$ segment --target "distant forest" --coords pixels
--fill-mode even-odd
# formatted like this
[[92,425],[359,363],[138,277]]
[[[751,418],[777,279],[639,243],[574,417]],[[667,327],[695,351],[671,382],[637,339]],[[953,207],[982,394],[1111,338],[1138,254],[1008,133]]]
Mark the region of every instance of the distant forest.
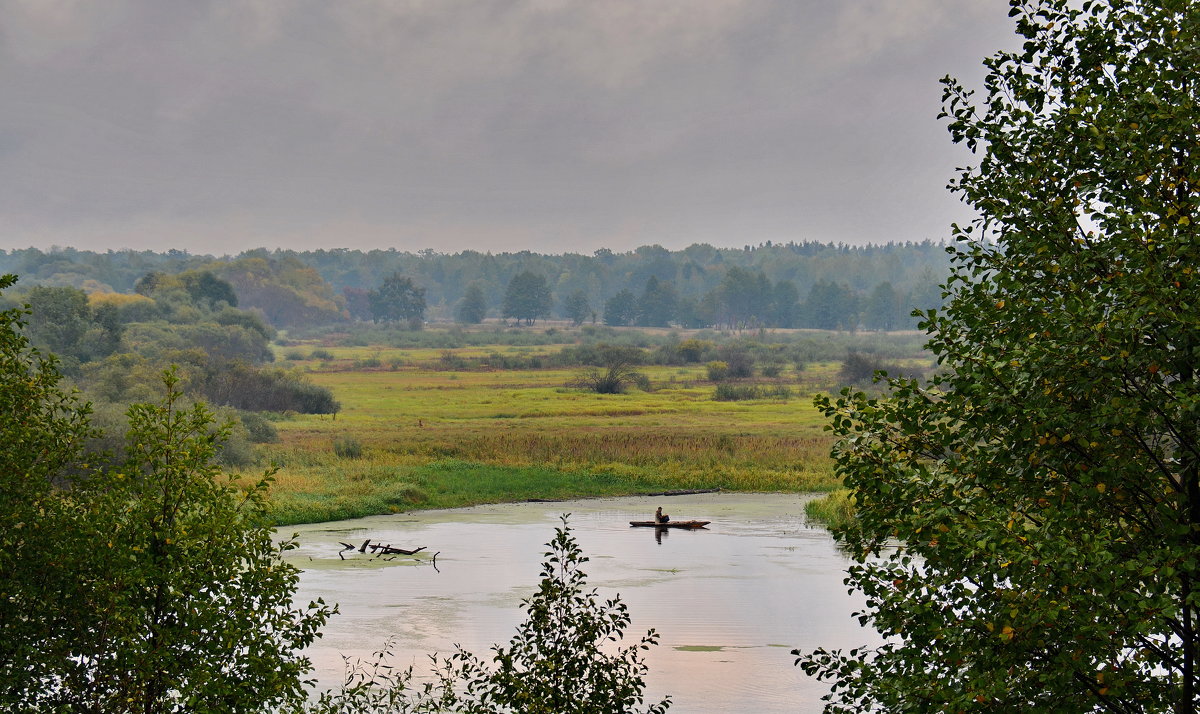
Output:
[[729,328],[784,327],[887,330],[915,328],[911,310],[941,305],[940,284],[948,273],[949,260],[944,243],[926,242],[855,246],[811,242],[757,245],[732,250],[699,243],[675,252],[653,244],[622,253],[601,249],[592,254],[485,253],[471,250],[455,253],[336,249],[308,251],[254,249],[232,256],[195,255],[180,251],[90,251],[67,248],[0,250],[0,273],[15,273],[22,278],[18,290],[36,285],[77,288],[87,293],[151,293],[163,276],[212,274],[233,288],[239,308],[259,311],[269,324],[281,328],[327,325],[341,321],[381,319],[370,298],[390,279],[401,277],[420,299],[426,320],[474,322],[486,318],[519,318],[530,324],[540,318],[555,317],[600,324]]

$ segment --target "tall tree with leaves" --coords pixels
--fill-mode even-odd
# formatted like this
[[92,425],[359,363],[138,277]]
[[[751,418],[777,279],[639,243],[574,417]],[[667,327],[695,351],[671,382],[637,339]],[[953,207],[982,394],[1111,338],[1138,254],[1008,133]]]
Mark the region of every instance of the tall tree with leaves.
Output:
[[638,304],[636,296],[629,289],[623,289],[605,301],[603,318],[606,325],[613,326],[623,326],[630,325],[636,317]]
[[[51,606],[61,588],[75,579],[63,566],[55,567],[74,544],[60,490],[68,476],[84,472],[80,460],[84,441],[91,435],[87,409],[59,386],[60,376],[55,358],[32,350],[23,332],[27,311],[21,308],[0,311],[0,709],[15,711],[35,700],[43,688],[43,678],[63,662],[54,645],[63,641],[72,628],[72,614]],[[14,275],[0,276],[0,289],[10,288],[17,280]]]
[[536,319],[549,316],[552,305],[552,296],[545,276],[528,271],[523,271],[512,278],[507,286],[502,307],[504,317],[512,317],[531,326]]
[[405,321],[415,327],[423,321],[426,307],[425,289],[416,285],[411,278],[394,273],[384,279],[378,288],[367,293],[373,320],[377,322]]
[[[210,413],[200,405],[184,409],[173,376],[167,379],[168,394],[160,405],[139,405],[130,410],[129,459],[122,467],[98,470],[81,457],[81,442],[91,435],[86,410],[60,389],[54,360],[30,350],[21,330],[21,311],[0,312],[0,707],[7,711],[152,712],[214,711],[265,712],[305,700],[302,678],[309,664],[299,651],[312,642],[331,610],[318,603],[300,610],[292,606],[299,571],[279,560],[280,549],[266,523],[265,478],[246,492],[212,466],[225,430],[214,430]],[[11,286],[14,277],[4,276],[0,288]]]
[[951,185],[980,215],[960,231],[946,310],[922,315],[944,375],[929,383],[891,379],[889,397],[878,401],[850,393],[822,404],[839,437],[836,466],[856,495],[857,522],[838,534],[856,559],[849,580],[869,601],[863,618],[890,638],[873,652],[801,652],[804,670],[836,683],[827,711],[931,711],[1196,712],[1200,705],[1200,337],[1200,210],[1200,5],[1186,0],[1011,1],[1011,12],[1025,46],[987,59],[986,96],[980,103],[955,81],[946,79],[945,105],[952,136],[979,154],[979,163]]
[[472,283],[467,289],[456,310],[456,316],[458,321],[465,324],[478,324],[482,322],[487,313],[487,303],[482,288],[476,283]]
[[587,298],[582,290],[577,290],[567,297],[563,305],[563,314],[570,319],[575,326],[581,325],[591,313],[591,308]]
[[636,324],[643,326],[666,327],[675,319],[678,298],[673,284],[669,281],[659,281],[656,276],[651,275],[647,280],[642,294],[637,303],[637,313]]
[[75,537],[95,549],[94,555],[77,557],[73,571],[80,583],[48,605],[71,612],[77,626],[63,646],[68,656],[41,695],[47,704],[75,711],[136,712],[180,712],[201,710],[264,712],[304,700],[303,678],[310,664],[299,652],[313,641],[332,610],[319,602],[300,609],[292,605],[300,571],[279,559],[292,542],[276,543],[267,522],[266,477],[244,491],[215,467],[216,450],[227,434],[227,428],[214,428],[212,413],[201,404],[186,406],[173,373],[165,376],[166,395],[161,403],[135,405],[129,410],[128,461],[121,467],[92,477],[61,496],[71,507]]

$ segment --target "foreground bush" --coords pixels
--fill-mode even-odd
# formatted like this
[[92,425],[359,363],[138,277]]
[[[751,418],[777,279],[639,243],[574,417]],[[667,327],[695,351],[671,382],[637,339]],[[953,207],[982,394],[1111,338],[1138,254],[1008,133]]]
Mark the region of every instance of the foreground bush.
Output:
[[646,666],[643,653],[659,639],[652,629],[631,646],[613,649],[612,643],[621,642],[631,617],[619,597],[605,600],[587,586],[587,576],[580,568],[587,560],[571,533],[565,514],[543,560],[539,588],[522,606],[528,616],[507,646],[493,646],[490,662],[460,648],[448,657],[435,657],[435,681],[416,687],[411,669],[393,670],[386,647],[371,662],[351,664],[342,689],[324,694],[308,711],[323,714],[359,712],[395,713],[448,711],[472,713],[571,714],[661,714],[669,708],[670,698],[643,707]]

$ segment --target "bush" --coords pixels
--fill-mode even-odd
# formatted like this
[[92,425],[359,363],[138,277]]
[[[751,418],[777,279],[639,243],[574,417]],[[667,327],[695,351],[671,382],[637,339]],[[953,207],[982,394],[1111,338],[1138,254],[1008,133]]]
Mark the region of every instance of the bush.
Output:
[[740,343],[736,345],[729,345],[719,350],[720,359],[728,365],[728,378],[747,378],[753,376],[755,358],[746,345]]
[[311,359],[315,359],[323,361],[330,361],[334,359],[334,355],[326,349],[319,349],[313,349],[309,356]]
[[360,442],[352,437],[344,437],[336,439],[333,443],[334,454],[340,458],[353,459],[361,458],[363,454],[363,448]]
[[721,381],[727,378],[729,374],[729,365],[723,361],[712,361],[706,364],[708,379],[715,382]]
[[240,411],[238,415],[241,422],[246,431],[249,441],[253,443],[270,443],[278,441],[278,433],[276,428],[268,418],[258,412],[248,411]]
[[764,399],[779,399],[785,401],[791,397],[791,389],[786,386],[772,386],[725,384],[719,384],[715,390],[713,399],[717,401],[734,401]]

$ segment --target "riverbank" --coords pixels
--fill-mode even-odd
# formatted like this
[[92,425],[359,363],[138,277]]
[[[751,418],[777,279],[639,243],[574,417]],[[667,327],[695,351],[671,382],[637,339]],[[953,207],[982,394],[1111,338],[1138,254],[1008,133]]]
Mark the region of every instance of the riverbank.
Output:
[[261,446],[260,461],[279,467],[270,493],[275,523],[282,525],[327,521],[371,515],[529,500],[609,497],[675,490],[719,489],[736,492],[826,492],[838,486],[828,454],[831,445],[823,416],[812,406],[812,394],[832,388],[838,365],[821,363],[779,372],[770,382],[789,385],[789,392],[776,397],[730,401],[719,400],[703,366],[644,366],[647,389],[632,389],[626,394],[597,394],[567,387],[576,371],[563,369],[448,370],[441,365],[454,362],[436,350],[376,350],[369,367],[334,352],[335,360],[299,362],[312,382],[330,388],[343,407],[338,415],[293,415],[275,422],[279,441]]
[[314,523],[394,513],[538,500],[562,500],[659,494],[666,491],[715,489],[724,492],[761,493],[797,493],[830,491],[839,485],[826,470],[802,470],[786,473],[761,473],[752,478],[743,473],[715,471],[704,474],[679,475],[632,468],[584,469],[569,470],[543,466],[512,467],[455,460],[443,460],[415,466],[359,463],[347,468],[327,470],[321,478],[308,482],[308,488],[297,488],[295,475],[286,481],[290,488],[275,488],[272,495],[272,518],[276,525]]

